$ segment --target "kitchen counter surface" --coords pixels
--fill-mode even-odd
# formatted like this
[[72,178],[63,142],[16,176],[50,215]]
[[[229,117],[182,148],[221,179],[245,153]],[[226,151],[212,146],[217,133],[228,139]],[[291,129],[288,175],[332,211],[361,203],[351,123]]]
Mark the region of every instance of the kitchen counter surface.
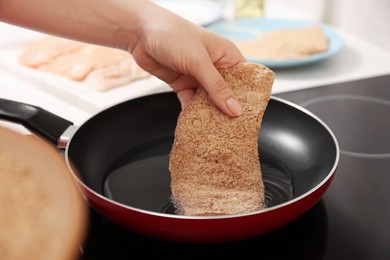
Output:
[[[288,254],[293,253],[311,256],[303,259],[334,259],[338,257],[344,259],[353,256],[360,259],[370,256],[389,255],[387,243],[389,233],[383,232],[389,225],[387,218],[388,208],[381,207],[388,204],[388,189],[384,181],[388,176],[389,150],[381,151],[383,147],[388,148],[388,142],[376,142],[374,147],[370,142],[373,137],[387,136],[386,127],[369,127],[377,123],[365,124],[369,138],[357,135],[354,140],[348,137],[366,132],[360,131],[353,132],[347,127],[345,132],[340,132],[343,128],[328,122],[341,141],[342,155],[336,179],[321,201],[310,211],[293,224],[267,236],[226,246],[228,254],[233,256],[235,251],[241,256],[242,250],[259,252],[259,245],[265,245],[263,252],[271,254]],[[390,53],[372,44],[345,31],[333,27],[344,40],[344,47],[338,54],[326,60],[307,66],[275,70],[276,78],[272,93],[297,103],[315,104],[315,95],[341,96],[345,98],[347,94],[359,94],[359,100],[363,100],[361,95],[375,93],[377,97],[365,100],[371,105],[388,108],[388,102],[381,99],[387,85],[378,83],[381,79],[341,84],[336,84],[361,79],[390,74]],[[110,92],[96,94],[84,91],[77,91],[77,86],[71,86],[66,90],[62,90],[69,82],[64,83],[60,86],[51,85],[44,78],[34,77],[17,67],[14,54],[15,46],[30,37],[36,37],[37,33],[0,23],[0,98],[8,99],[33,104],[71,121],[76,125],[80,125],[96,113],[124,100],[151,93],[171,90],[163,83],[155,80],[138,82]],[[85,259],[94,258],[115,259],[105,255],[112,253],[106,248],[110,247],[119,254],[128,250],[128,255],[134,255],[134,248],[145,248],[139,245],[151,241],[143,238],[139,239],[132,233],[113,226],[97,214],[93,214],[91,223],[94,225],[89,234],[90,239],[84,248]],[[168,246],[164,243],[152,241],[149,245],[149,253],[175,253],[176,246]],[[360,109],[359,113],[345,114],[329,117],[320,110],[317,115],[329,120],[340,117],[342,122],[352,118],[361,119]],[[373,149],[376,153],[363,157],[367,150],[350,152],[344,148],[346,144],[361,149]],[[30,133],[21,126],[0,120],[0,124],[25,133]],[[206,251],[201,247],[196,249],[179,245],[180,250],[192,253],[200,252],[203,257]],[[341,109],[349,104],[331,103],[324,103],[323,108],[333,108],[329,104],[339,104],[333,111],[352,112],[347,109]],[[372,117],[375,122],[382,120],[386,122],[387,110],[383,110],[382,117]],[[220,256],[223,247],[208,248],[210,253],[216,248],[215,254]],[[370,146],[361,148],[355,140],[362,140]],[[4,41],[12,35],[15,45]],[[289,246],[285,250],[280,250],[280,242]],[[355,104],[356,95],[346,100]],[[349,122],[344,125],[353,127],[359,123]],[[308,89],[301,92],[290,92],[301,89]],[[371,85],[381,86],[371,90]],[[367,119],[372,115],[363,114]],[[58,91],[62,91],[67,95],[61,95]],[[318,88],[330,84],[336,85]],[[377,129],[382,130],[379,135]]]

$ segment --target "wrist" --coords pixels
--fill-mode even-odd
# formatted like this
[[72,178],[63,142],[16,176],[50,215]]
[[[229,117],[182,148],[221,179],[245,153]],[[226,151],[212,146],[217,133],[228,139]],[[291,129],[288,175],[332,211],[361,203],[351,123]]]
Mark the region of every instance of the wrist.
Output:
[[114,33],[115,43],[115,47],[131,52],[137,43],[144,33],[147,24],[150,19],[154,13],[153,9],[157,8],[155,4],[147,0],[128,0],[123,3],[123,8],[119,11],[109,13],[113,16],[109,18],[112,23],[112,29]]

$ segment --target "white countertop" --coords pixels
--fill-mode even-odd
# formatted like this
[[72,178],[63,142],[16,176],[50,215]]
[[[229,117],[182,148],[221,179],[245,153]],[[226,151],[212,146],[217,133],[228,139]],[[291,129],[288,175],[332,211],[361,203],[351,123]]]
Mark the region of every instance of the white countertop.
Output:
[[[110,106],[135,97],[156,92],[169,91],[168,87],[162,82],[156,79],[152,79],[135,83],[128,86],[104,93],[95,94],[89,91],[80,91],[82,98],[78,100],[67,95],[63,95],[50,90],[50,81],[33,79],[27,74],[14,68],[15,61],[10,61],[15,54],[8,55],[7,51],[11,46],[0,40],[0,97],[32,104],[43,108],[72,122],[76,125],[80,125],[94,114]],[[333,27],[345,41],[343,49],[336,55],[326,60],[308,66],[275,70],[276,76],[273,89],[273,94],[305,88],[316,87],[323,85],[382,75],[390,74],[390,53],[372,44],[349,33]],[[8,25],[0,23],[0,39],[6,39],[2,36],[9,35],[12,31],[17,43],[24,39],[16,33],[21,31],[21,35],[34,35],[34,33]],[[88,100],[88,97],[92,103],[87,106],[82,103],[84,99]],[[66,91],[73,91],[77,88],[73,86]],[[59,82],[59,85],[64,85],[64,82]]]

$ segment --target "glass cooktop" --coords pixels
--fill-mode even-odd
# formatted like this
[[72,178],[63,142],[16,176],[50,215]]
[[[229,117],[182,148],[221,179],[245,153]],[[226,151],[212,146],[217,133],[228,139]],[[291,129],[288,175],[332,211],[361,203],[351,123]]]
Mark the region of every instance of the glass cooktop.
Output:
[[241,257],[249,255],[264,259],[390,259],[390,75],[383,76],[314,88],[295,91],[276,95],[302,106],[311,111],[324,121],[333,131],[339,142],[341,153],[339,165],[333,182],[321,200],[310,210],[297,220],[286,226],[275,231],[255,238],[230,243],[203,245],[185,244],[163,241],[139,235],[115,225],[91,209],[89,231],[79,259],[129,259],[135,256],[152,257],[159,259],[192,258],[210,258]]

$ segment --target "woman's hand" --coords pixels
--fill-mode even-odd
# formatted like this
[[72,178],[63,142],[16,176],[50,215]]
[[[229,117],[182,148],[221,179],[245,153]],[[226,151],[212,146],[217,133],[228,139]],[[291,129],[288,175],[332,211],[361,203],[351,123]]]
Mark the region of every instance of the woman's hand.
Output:
[[230,41],[213,33],[202,27],[194,24],[160,7],[145,1],[145,5],[139,5],[140,11],[144,13],[145,21],[142,26],[138,39],[134,42],[129,44],[129,50],[140,67],[164,81],[168,83],[177,94],[182,106],[186,105],[194,95],[197,87],[204,87],[208,93],[211,99],[223,112],[229,116],[238,116],[242,113],[242,109],[232,90],[219,73],[218,69],[227,69],[245,60],[243,56],[234,44]]

